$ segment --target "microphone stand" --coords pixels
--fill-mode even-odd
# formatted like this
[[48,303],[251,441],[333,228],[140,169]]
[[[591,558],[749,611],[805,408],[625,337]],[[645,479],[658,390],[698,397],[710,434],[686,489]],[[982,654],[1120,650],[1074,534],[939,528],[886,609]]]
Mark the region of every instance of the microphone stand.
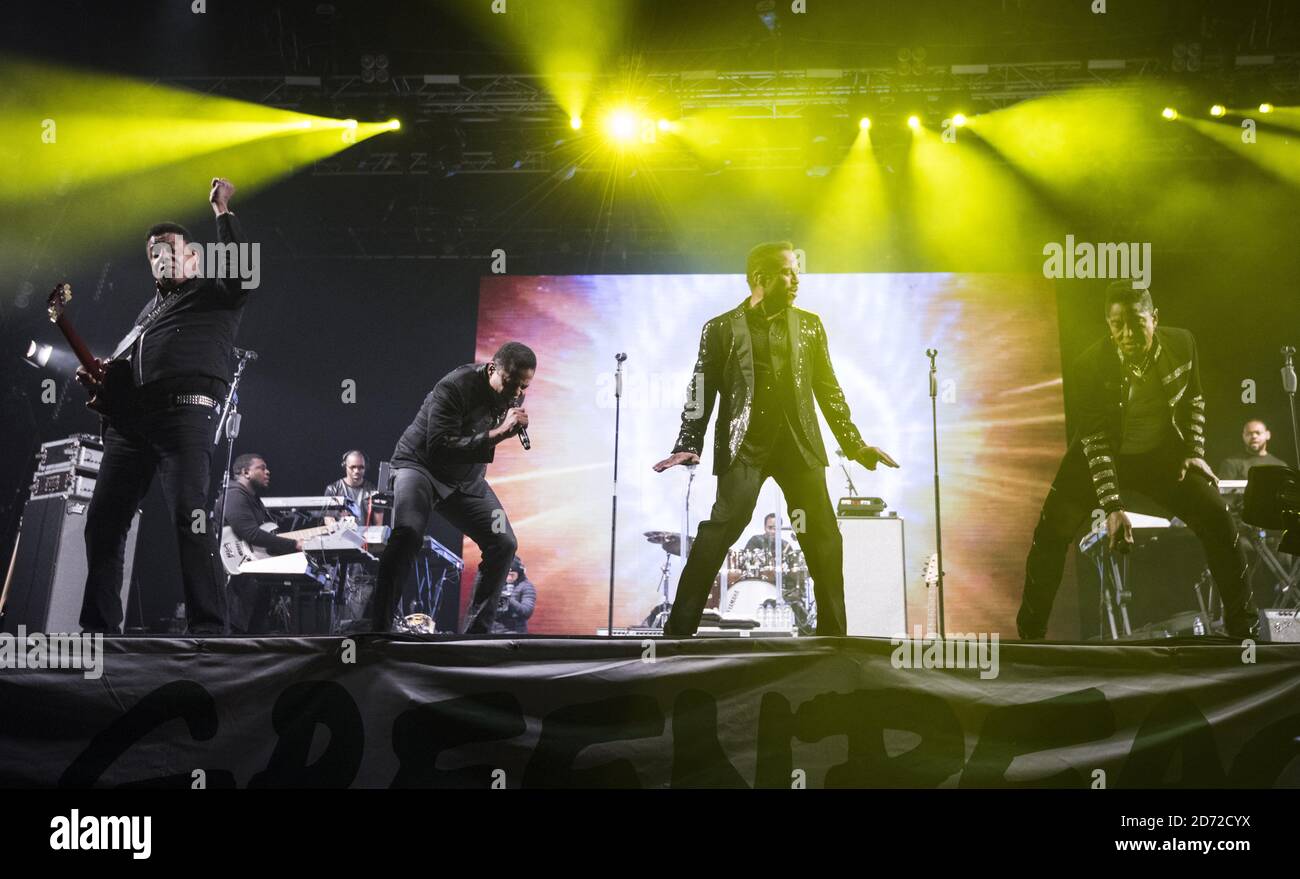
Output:
[[613,637],[613,622],[615,587],[615,564],[619,446],[623,364],[627,357],[626,353],[617,353],[616,358],[615,389],[616,411],[613,473],[610,554],[609,590],[607,628],[607,637]]
[[1293,360],[1296,348],[1292,346],[1285,346],[1281,349],[1284,359],[1284,365],[1281,371],[1283,387],[1289,398],[1290,413],[1293,427],[1293,441],[1295,445],[1295,466],[1300,466],[1300,429],[1297,425],[1296,396],[1297,386],[1297,375]]
[[936,365],[937,349],[927,349],[926,354],[930,361],[929,382],[929,391],[932,407],[932,421],[933,441],[936,550],[938,571],[936,584],[938,600],[938,636],[942,638],[946,637],[944,606],[944,574],[942,550],[939,455],[937,424],[937,380]]
[[850,497],[857,498],[857,491],[852,479],[850,471],[847,466],[846,454],[840,449],[836,449],[836,454],[840,459],[840,466],[846,478],[846,482]]
[[[251,350],[234,348],[239,359],[223,405],[213,441],[215,446],[220,444],[224,435],[228,440],[225,466],[223,470],[220,489],[214,505],[211,520],[214,524],[212,529],[218,546],[224,521],[225,500],[231,474],[234,442],[239,433],[241,417],[237,410],[238,404],[237,390],[244,370],[249,362],[257,359],[257,353]],[[221,572],[224,579],[223,591],[229,588],[230,575],[221,564]],[[227,595],[225,605],[225,630],[229,632],[229,604]]]

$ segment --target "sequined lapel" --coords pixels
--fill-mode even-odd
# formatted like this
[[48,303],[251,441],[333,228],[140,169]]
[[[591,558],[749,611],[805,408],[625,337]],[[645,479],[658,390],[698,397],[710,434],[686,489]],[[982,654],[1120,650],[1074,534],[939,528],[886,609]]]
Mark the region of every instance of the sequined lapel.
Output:
[[743,303],[740,307],[733,311],[731,317],[731,324],[735,350],[741,372],[746,382],[749,400],[753,400],[755,384],[751,336],[745,314],[745,307]]

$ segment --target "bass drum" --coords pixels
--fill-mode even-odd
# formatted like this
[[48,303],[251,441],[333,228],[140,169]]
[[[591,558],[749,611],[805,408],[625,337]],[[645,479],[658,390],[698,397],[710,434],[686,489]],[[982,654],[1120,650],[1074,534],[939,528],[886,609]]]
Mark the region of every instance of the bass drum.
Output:
[[769,602],[775,607],[779,598],[775,585],[764,580],[749,579],[740,581],[730,589],[725,607],[722,612],[723,618],[739,618],[757,620],[760,614],[760,609]]

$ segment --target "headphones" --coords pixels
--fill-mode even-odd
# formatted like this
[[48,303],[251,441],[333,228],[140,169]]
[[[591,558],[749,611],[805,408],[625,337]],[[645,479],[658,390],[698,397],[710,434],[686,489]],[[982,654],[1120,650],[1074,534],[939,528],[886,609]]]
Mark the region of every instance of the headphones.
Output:
[[340,466],[346,468],[348,458],[354,454],[360,455],[363,459],[363,461],[368,469],[368,459],[364,452],[358,449],[354,449],[346,452],[340,460]]

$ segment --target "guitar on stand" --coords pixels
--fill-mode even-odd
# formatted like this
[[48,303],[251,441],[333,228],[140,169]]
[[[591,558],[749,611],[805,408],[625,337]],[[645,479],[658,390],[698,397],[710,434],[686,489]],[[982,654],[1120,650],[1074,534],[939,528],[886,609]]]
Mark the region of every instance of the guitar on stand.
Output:
[[67,317],[66,308],[72,297],[72,286],[64,281],[56,285],[47,300],[47,311],[50,319],[65,338],[85,372],[85,378],[79,375],[78,379],[91,395],[86,406],[109,420],[130,408],[135,389],[129,361],[119,359],[101,360],[95,357]]
[[931,553],[923,570],[923,576],[926,592],[926,618],[925,637],[930,639],[938,636],[938,611],[939,603],[937,586],[939,567],[937,553]]

